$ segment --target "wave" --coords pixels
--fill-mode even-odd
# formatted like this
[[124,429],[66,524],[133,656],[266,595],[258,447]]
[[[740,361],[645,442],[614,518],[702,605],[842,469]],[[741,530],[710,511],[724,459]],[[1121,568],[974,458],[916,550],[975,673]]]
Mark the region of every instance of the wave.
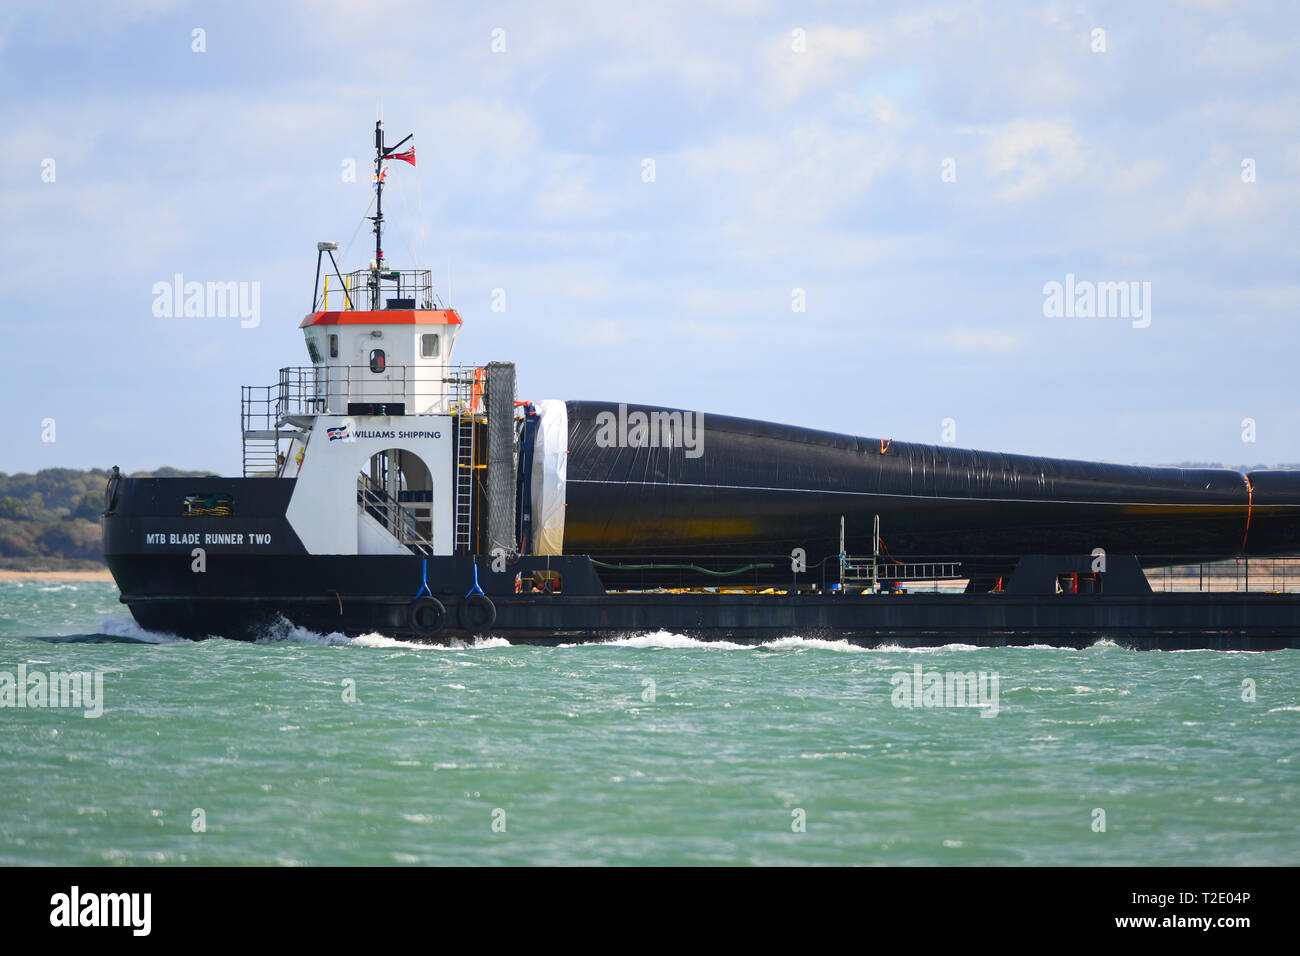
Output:
[[[560,643],[555,647],[567,649],[582,647],[682,650],[701,649],[724,651],[820,651],[842,653],[929,654],[945,652],[990,650],[1073,651],[1077,649],[1043,644],[984,646],[957,641],[912,647],[889,642],[868,648],[842,639],[806,637],[795,634],[767,640],[706,640],[667,630],[626,634],[598,641]],[[496,635],[467,640],[453,639],[435,643],[399,638],[376,632],[351,637],[340,632],[322,633],[298,626],[283,618],[262,632],[253,643],[264,645],[289,643],[336,647],[456,651],[510,648],[515,646],[510,640]],[[146,630],[130,618],[104,618],[96,633],[40,638],[52,642],[165,644],[189,640],[172,634]],[[1130,650],[1103,636],[1092,644],[1089,650]],[[222,635],[213,634],[208,639],[222,639]]]
[[282,618],[270,627],[253,643],[260,644],[295,643],[336,647],[395,648],[418,650],[474,650],[507,647],[512,646],[509,641],[498,637],[479,638],[469,642],[455,640],[445,643],[420,642],[396,638],[376,632],[353,637],[337,632],[323,634],[294,624]]
[[624,647],[638,649],[690,649],[767,651],[814,650],[847,653],[904,653],[929,654],[947,651],[971,651],[988,649],[975,645],[955,642],[946,644],[921,647],[905,647],[894,643],[870,647],[854,644],[844,639],[835,640],[794,635],[760,641],[738,642],[734,640],[705,640],[665,630],[647,633],[626,635],[599,641],[566,643],[556,645],[561,648],[603,647]]
[[699,648],[717,650],[742,650],[749,649],[753,646],[726,641],[705,641],[664,630],[649,633],[629,635],[591,642],[559,643],[558,648],[592,647],[596,648],[611,647],[678,649]]
[[807,649],[825,650],[843,652],[865,652],[871,649],[852,644],[846,640],[832,640],[816,638],[806,638],[795,635],[781,638],[764,643],[758,646],[772,650]]
[[37,638],[52,643],[134,643],[155,645],[185,641],[186,639],[169,633],[149,631],[143,628],[131,618],[105,618],[100,621],[99,630],[93,633],[49,636]]

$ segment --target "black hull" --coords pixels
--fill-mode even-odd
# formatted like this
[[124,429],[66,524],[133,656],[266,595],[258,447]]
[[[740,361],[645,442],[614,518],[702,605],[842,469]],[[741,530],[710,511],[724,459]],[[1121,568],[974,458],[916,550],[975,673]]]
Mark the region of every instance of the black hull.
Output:
[[[103,521],[105,559],[134,618],[146,629],[193,638],[213,636],[251,640],[275,635],[285,621],[321,634],[384,634],[400,638],[446,642],[491,635],[516,643],[556,645],[664,631],[705,639],[755,644],[792,636],[846,641],[866,646],[931,646],[955,643],[990,646],[1043,644],[1084,648],[1104,639],[1135,649],[1267,650],[1300,647],[1300,595],[1261,593],[1150,594],[1133,556],[1111,555],[1103,594],[1051,594],[1057,571],[1086,571],[1087,556],[1024,558],[1004,593],[935,594],[727,593],[607,592],[606,573],[585,556],[526,556],[496,568],[489,558],[307,554],[283,516],[294,482],[289,479],[124,479]],[[178,518],[186,495],[232,495],[236,516]],[[559,593],[517,592],[517,580],[543,577],[538,571],[560,578]],[[203,571],[196,570],[188,535],[243,534],[206,545]],[[797,582],[804,588],[826,583],[810,571]],[[477,584],[487,600],[467,598]],[[441,611],[429,620],[432,597]],[[483,623],[484,604],[492,610],[490,623]],[[414,613],[424,601],[424,620]]]
[[[154,556],[114,555],[109,561],[132,615],[145,629],[194,638],[214,636],[250,640],[277,636],[286,622],[322,634],[381,634],[406,639],[445,642],[494,636],[516,643],[551,645],[600,641],[663,630],[712,642],[759,643],[792,636],[841,640],[865,646],[933,646],[956,643],[984,646],[1035,645],[1086,647],[1105,639],[1133,649],[1269,650],[1300,647],[1300,595],[1255,593],[1118,595],[902,594],[605,593],[591,564],[583,557],[521,560],[494,574],[487,559],[430,558],[427,567],[419,558],[354,556],[233,557],[211,562],[200,586],[169,568],[176,561]],[[413,625],[412,611],[426,576],[431,591],[446,611],[445,625],[433,632]],[[477,563],[479,583],[495,610],[490,627],[465,627],[462,622]],[[563,583],[561,593],[514,593],[514,576],[541,568],[557,572]]]
[[[431,636],[408,626],[409,597],[350,595],[315,598],[233,595],[212,598],[123,596],[140,625],[150,630],[198,638],[215,635],[252,641],[277,636],[284,621],[320,634],[377,634],[432,642],[469,641],[491,635],[516,644],[554,645],[600,641],[662,631],[714,642],[762,643],[793,636],[841,641],[864,646],[937,646],[956,643],[987,647],[1041,645],[1083,648],[1107,639],[1125,648],[1145,650],[1272,650],[1300,647],[1300,600],[1288,595],[1160,595],[1149,598],[1086,598],[1016,598],[994,595],[771,596],[767,595],[610,595],[597,597],[533,596],[493,598],[497,619],[488,631],[477,633],[453,623]],[[447,600],[448,617],[454,620],[460,602]]]

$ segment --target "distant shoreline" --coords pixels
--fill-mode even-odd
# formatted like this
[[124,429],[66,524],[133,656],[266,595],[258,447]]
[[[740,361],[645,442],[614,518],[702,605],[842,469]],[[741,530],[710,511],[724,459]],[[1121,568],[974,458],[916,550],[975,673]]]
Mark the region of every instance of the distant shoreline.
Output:
[[0,569],[0,581],[47,581],[64,582],[113,581],[112,575],[107,569],[101,570],[63,570],[41,571],[20,571]]

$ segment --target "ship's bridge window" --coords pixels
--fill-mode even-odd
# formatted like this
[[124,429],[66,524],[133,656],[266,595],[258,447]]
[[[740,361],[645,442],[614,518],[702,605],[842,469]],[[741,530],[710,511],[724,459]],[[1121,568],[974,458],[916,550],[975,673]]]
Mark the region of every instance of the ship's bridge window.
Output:
[[439,335],[435,333],[428,333],[421,336],[421,355],[425,358],[439,357]]
[[381,373],[385,371],[386,365],[386,358],[384,350],[380,349],[375,349],[370,351],[370,357],[369,361],[370,369],[373,373]]
[[337,358],[339,354],[338,345],[338,334],[331,334],[328,336],[329,344],[329,356],[332,358]]

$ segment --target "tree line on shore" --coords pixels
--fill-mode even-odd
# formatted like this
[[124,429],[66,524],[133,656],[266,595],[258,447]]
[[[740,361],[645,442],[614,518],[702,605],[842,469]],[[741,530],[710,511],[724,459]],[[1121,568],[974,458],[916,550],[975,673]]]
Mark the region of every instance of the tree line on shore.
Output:
[[[0,474],[0,568],[11,570],[63,570],[98,569],[103,567],[99,518],[105,506],[105,493],[109,472],[104,469],[47,468],[34,473]],[[176,477],[204,475],[208,472],[164,468],[133,473],[131,477]]]

